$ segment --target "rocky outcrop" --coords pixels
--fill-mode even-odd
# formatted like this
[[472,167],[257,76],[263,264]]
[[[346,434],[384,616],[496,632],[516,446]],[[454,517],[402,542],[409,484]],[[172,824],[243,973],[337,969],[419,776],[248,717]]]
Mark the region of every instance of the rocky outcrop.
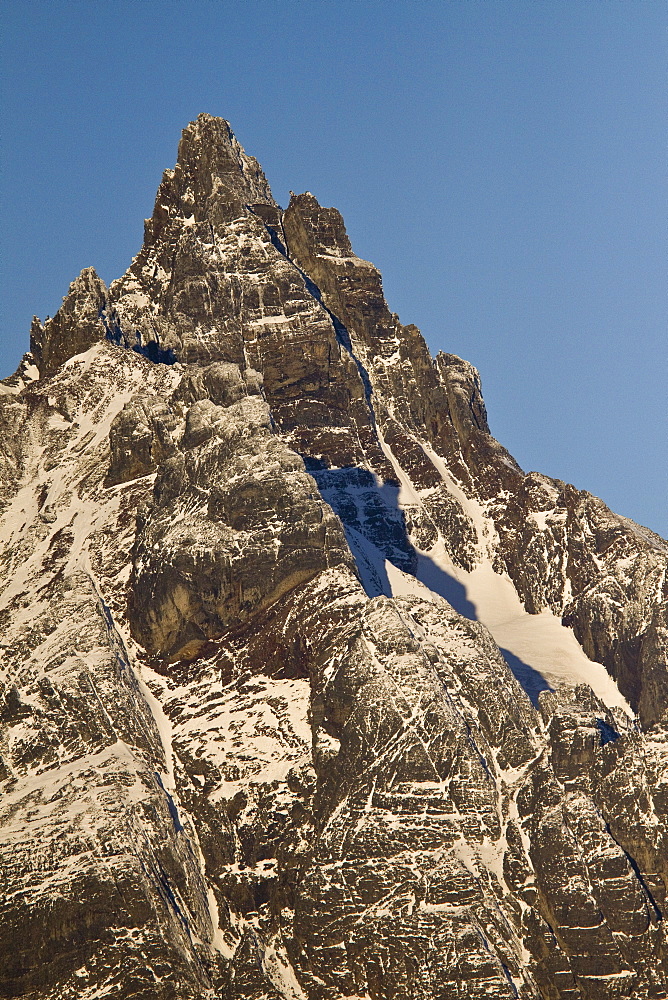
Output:
[[72,283],[55,317],[47,319],[43,326],[35,317],[30,333],[30,351],[42,377],[52,374],[71,357],[85,351],[104,336],[103,316],[107,293],[106,287],[93,268],[85,268]]
[[589,658],[604,663],[646,726],[665,718],[667,707],[668,648],[665,637],[665,617],[667,545],[663,540],[646,529],[612,513],[600,500],[561,482],[531,474],[525,478],[520,492],[500,507],[496,520],[500,538],[499,552],[527,608],[536,613],[548,606],[563,616],[564,624],[572,627]]
[[[204,370],[180,386],[176,396],[188,398],[197,386],[225,386],[217,398],[237,399],[224,407],[207,398],[196,399],[185,413],[177,453],[162,463],[155,482],[152,504],[138,516],[131,590],[130,622],[136,639],[151,653],[172,661],[194,658],[209,639],[220,637],[227,629],[237,626],[286,592],[338,562],[352,564],[340,524],[320,498],[300,458],[272,434],[269,408],[260,395],[242,395],[243,389],[259,390],[256,372],[245,380],[233,365],[216,365]],[[145,438],[137,441],[141,455]]]
[[487,505],[498,536],[496,563],[507,571],[528,610],[536,613],[547,607],[564,617],[590,658],[604,662],[646,724],[660,720],[668,707],[664,694],[668,667],[665,645],[656,645],[654,619],[657,595],[665,595],[667,549],[662,539],[611,513],[599,500],[562,483],[531,473],[526,477],[509,454],[490,434],[478,373],[471,365],[452,355],[439,354],[433,363],[418,329],[402,326],[385,304],[379,272],[372,265],[354,256],[339,212],[322,208],[311,194],[293,197],[283,221],[289,251],[320,287],[323,300],[345,326],[372,384],[377,418],[399,461],[418,485],[429,487],[434,468],[418,442],[426,440],[447,462],[448,468],[471,495]]
[[33,325],[30,354],[0,391],[0,604],[1,636],[0,796],[0,993],[37,1000],[102,996],[224,1000],[444,997],[595,1000],[667,998],[668,797],[665,542],[568,485],[521,469],[491,435],[477,371],[454,355],[430,356],[421,334],[388,311],[378,270],[354,255],[339,213],[308,195],[293,196],[285,213],[275,204],[258,164],[242,150],[226,122],[204,114],[184,131],[175,170],[165,172],[140,254],[108,290],[90,268],[74,282],[56,317]]

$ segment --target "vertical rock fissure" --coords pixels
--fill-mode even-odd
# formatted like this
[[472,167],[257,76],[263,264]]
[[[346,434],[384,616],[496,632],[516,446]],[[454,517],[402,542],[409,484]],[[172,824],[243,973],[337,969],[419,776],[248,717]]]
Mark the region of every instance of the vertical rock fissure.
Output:
[[[328,307],[324,301],[320,288],[296,262],[290,255],[288,246],[279,239],[274,229],[262,219],[260,219],[268,233],[272,244],[285,259],[298,271],[304,282],[307,291],[315,299],[328,315],[332,323],[338,343],[348,354],[354,362],[364,387],[365,398],[368,406],[372,425],[375,431],[376,425],[376,417],[371,399],[373,389],[368,371],[354,352],[349,331],[341,321]],[[256,217],[260,218],[252,208],[247,206]]]
[[625,856],[638,881],[649,904],[653,910],[658,923],[663,920],[663,913],[651,892],[636,860],[616,837],[612,831],[608,822],[604,818],[604,823],[606,831],[616,845],[618,846]]

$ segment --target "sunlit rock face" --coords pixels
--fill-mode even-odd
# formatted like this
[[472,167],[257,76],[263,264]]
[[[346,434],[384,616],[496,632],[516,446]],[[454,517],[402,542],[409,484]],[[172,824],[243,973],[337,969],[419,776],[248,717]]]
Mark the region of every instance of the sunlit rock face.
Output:
[[90,267],[74,281],[56,317],[32,325],[30,354],[0,388],[0,604],[3,699],[0,717],[0,994],[11,997],[55,998],[366,998],[529,998],[583,1000],[668,997],[668,743],[666,542],[565,483],[522,470],[491,435],[477,371],[453,354],[431,356],[419,331],[388,311],[377,268],[355,256],[340,215],[308,193],[294,196],[285,212],[275,203],[258,163],[244,152],[225,121],[204,114],[184,130],[175,170],[165,171],[142,248],[127,272],[107,289]]

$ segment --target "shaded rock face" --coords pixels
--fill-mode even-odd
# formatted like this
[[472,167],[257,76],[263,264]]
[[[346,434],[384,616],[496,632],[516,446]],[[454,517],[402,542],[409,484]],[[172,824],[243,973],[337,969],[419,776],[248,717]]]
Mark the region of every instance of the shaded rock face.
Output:
[[[217,364],[183,381],[176,394],[181,400],[213,386],[215,398],[232,403],[222,407],[206,397],[195,400],[185,413],[177,453],[160,464],[154,487],[152,504],[138,516],[131,590],[130,622],[135,636],[148,651],[173,661],[194,657],[208,639],[217,638],[287,592],[335,563],[351,563],[340,522],[322,502],[300,458],[272,434],[269,408],[260,395],[241,395],[243,389],[260,392],[256,372],[244,380],[236,366]],[[120,416],[124,427],[128,406]],[[137,442],[143,455],[144,437]]]
[[565,483],[522,471],[490,433],[478,374],[467,362],[445,353],[432,360],[421,334],[388,311],[378,270],[354,255],[339,213],[306,194],[293,196],[285,213],[275,204],[258,163],[243,151],[226,122],[204,114],[184,131],[174,171],[165,171],[140,254],[109,290],[89,268],[72,285],[57,315],[31,330],[31,352],[0,389],[0,666],[4,696],[0,708],[0,993],[37,1000],[104,996],[159,998],[531,998],[668,998],[668,727],[666,543]]

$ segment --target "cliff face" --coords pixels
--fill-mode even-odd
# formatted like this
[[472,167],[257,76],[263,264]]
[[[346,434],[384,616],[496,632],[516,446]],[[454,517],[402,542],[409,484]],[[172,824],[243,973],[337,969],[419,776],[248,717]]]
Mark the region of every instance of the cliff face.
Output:
[[210,998],[552,998],[668,997],[667,885],[668,879],[668,714],[666,542],[565,483],[522,471],[489,431],[477,372],[453,354],[432,358],[420,333],[388,311],[378,270],[353,254],[340,214],[302,193],[280,210],[256,161],[243,152],[226,122],[203,114],[183,132],[176,168],[163,176],[142,249],[124,276],[107,288],[91,268],[74,281],[57,316],[31,330],[31,353],[0,393],[3,708],[0,729],[1,995],[43,1000],[80,997]]

